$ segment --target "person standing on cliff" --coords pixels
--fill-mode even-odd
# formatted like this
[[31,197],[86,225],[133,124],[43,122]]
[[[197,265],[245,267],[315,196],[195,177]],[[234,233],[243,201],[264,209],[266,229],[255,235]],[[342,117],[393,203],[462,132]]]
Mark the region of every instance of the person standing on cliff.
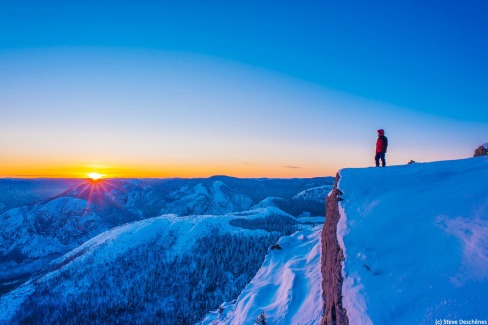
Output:
[[381,163],[382,167],[386,167],[385,155],[387,151],[388,144],[388,140],[383,129],[379,129],[378,131],[377,129],[378,137],[376,144],[376,150],[375,161],[376,167],[379,167],[379,163],[381,159]]

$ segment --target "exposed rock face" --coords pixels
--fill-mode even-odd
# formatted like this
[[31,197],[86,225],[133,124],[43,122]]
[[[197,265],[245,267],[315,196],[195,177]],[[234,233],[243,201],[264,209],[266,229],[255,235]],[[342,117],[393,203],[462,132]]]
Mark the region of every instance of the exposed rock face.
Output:
[[488,143],[485,144],[480,146],[476,149],[475,150],[473,157],[483,156],[484,155],[488,155]]
[[326,221],[322,233],[322,271],[325,308],[324,316],[322,320],[322,325],[331,324],[350,324],[346,312],[342,305],[342,262],[344,258],[342,250],[337,240],[337,226],[340,216],[338,206],[338,202],[343,199],[339,196],[343,193],[336,187],[339,180],[339,174],[337,174],[335,184],[333,190],[326,199]]

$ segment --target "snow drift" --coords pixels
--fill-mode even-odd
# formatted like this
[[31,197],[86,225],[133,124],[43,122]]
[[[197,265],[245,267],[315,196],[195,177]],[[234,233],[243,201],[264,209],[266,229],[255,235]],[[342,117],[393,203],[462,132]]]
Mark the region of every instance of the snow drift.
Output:
[[322,316],[322,307],[323,303],[321,283],[320,264],[320,255],[321,247],[320,236],[322,225],[317,227],[297,232],[290,236],[282,237],[275,249],[269,251],[263,264],[255,276],[235,301],[222,304],[219,309],[207,315],[201,324],[215,325],[220,324],[253,324],[258,316],[262,313],[266,316],[266,324],[299,324],[303,325],[319,323]]
[[461,160],[417,164],[384,168],[344,169],[340,171],[339,189],[343,194],[338,204],[341,217],[337,226],[338,240],[345,257],[342,272],[344,283],[342,289],[343,302],[350,324],[435,324],[436,320],[471,321],[488,321],[488,279],[488,156]]

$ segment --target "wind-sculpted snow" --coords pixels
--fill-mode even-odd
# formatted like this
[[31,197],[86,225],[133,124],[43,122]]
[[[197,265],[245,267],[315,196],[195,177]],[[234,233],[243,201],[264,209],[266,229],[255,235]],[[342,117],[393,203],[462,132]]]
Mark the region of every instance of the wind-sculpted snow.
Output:
[[279,248],[270,250],[263,264],[253,279],[245,288],[236,300],[222,304],[219,309],[207,315],[201,324],[213,325],[224,324],[255,324],[255,319],[263,313],[266,317],[266,324],[286,325],[291,324],[318,324],[322,316],[323,299],[321,283],[322,279],[320,271],[320,254],[321,248],[320,233],[323,226],[319,226],[312,229],[307,229],[282,238],[278,242]]
[[343,292],[343,304],[351,324],[434,324],[438,321],[450,320],[458,322],[476,320],[488,322],[488,189],[488,156],[462,160],[379,168],[341,170],[339,188],[343,192],[341,206],[341,219],[338,226],[338,238],[346,257],[343,268],[344,281]]
[[[282,234],[259,229],[249,230],[229,225],[235,216],[231,214],[222,216],[198,216],[182,217],[175,215],[165,215],[120,226],[99,235],[49,264],[50,271],[44,275],[36,278],[0,298],[0,321],[16,323],[77,323],[89,321],[107,323],[117,322],[132,323],[142,320],[146,323],[173,324],[193,324],[203,317],[207,311],[217,308],[222,302],[230,300],[237,296],[258,270],[270,245],[275,243]],[[247,215],[251,220],[265,219],[277,213],[261,209]],[[247,218],[243,213],[239,218]]]

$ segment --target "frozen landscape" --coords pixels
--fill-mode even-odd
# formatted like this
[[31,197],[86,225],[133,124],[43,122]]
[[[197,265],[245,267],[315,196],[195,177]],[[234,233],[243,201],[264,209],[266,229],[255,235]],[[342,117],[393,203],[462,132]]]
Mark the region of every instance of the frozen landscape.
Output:
[[0,1],[0,325],[371,325],[488,325],[488,0],[444,1],[144,1]]
[[[66,321],[76,323],[86,319],[103,322],[136,322],[142,320],[151,323],[180,324],[193,324],[223,303],[235,299],[258,271],[270,247],[282,237],[317,226],[313,245],[317,245],[317,232],[324,220],[324,198],[333,185],[334,178],[292,179],[241,179],[219,176],[206,179],[174,179],[164,180],[150,179],[83,181],[52,197],[5,211],[2,215],[1,239],[3,292],[0,298],[0,321],[10,323],[49,323]],[[315,256],[315,267],[319,269],[319,258]]]
[[[3,286],[0,301],[0,322],[5,323],[78,323],[84,321],[108,323],[217,324],[263,324],[297,324],[346,323],[339,316],[342,307],[349,324],[433,324],[437,321],[464,321],[468,324],[487,324],[488,289],[488,156],[467,159],[375,168],[341,169],[338,174],[336,189],[332,189],[334,178],[297,179],[238,179],[221,176],[205,179],[139,180],[104,180],[105,184],[84,182],[70,186],[58,195],[6,210],[2,215],[1,241]],[[323,225],[326,195],[328,210],[330,202],[338,207],[327,213],[327,219],[337,217],[336,225]],[[324,260],[336,254],[340,265],[338,272],[324,267]],[[324,285],[324,277],[344,279],[334,290]],[[324,239],[338,242],[337,250],[324,244]],[[327,301],[335,293],[340,301]]]

